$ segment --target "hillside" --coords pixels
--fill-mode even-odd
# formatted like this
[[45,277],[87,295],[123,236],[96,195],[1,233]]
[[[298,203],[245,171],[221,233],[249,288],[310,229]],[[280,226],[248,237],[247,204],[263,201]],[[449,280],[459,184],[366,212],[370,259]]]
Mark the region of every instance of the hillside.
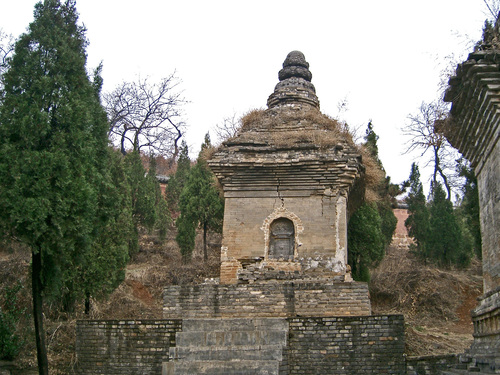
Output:
[[470,347],[472,340],[473,327],[470,316],[470,311],[477,305],[477,299],[482,292],[481,262],[474,258],[467,269],[440,269],[430,264],[424,264],[411,253],[407,246],[398,246],[393,242],[381,264],[373,270],[370,285],[372,308],[374,314],[404,314],[406,326],[406,353],[411,356],[459,353]]
[[[422,264],[403,246],[393,246],[388,251],[387,255],[378,268],[372,271],[370,290],[374,314],[404,314],[406,323],[406,346],[408,355],[439,354],[461,352],[469,346],[472,340],[472,326],[469,315],[481,290],[480,264],[475,260],[467,270],[441,270],[429,265]],[[176,234],[172,228],[165,243],[160,243],[155,235],[142,234],[139,251],[132,259],[127,268],[125,281],[104,302],[93,301],[89,317],[82,314],[83,306],[77,306],[74,313],[60,313],[54,304],[47,304],[46,319],[47,341],[52,374],[71,374],[74,363],[75,320],[80,319],[138,319],[161,318],[162,293],[164,285],[175,284],[197,283],[218,276],[220,236],[211,236],[209,240],[209,262],[203,262],[200,248],[195,250],[192,263],[183,263],[174,239]],[[24,286],[19,297],[20,308],[30,309],[29,280],[28,274],[30,259],[29,251],[21,246],[4,243],[0,248],[0,289],[13,284],[19,279]],[[26,344],[16,363],[26,370],[21,374],[31,374],[36,361],[31,316],[25,313],[21,320],[20,334],[26,338]]]

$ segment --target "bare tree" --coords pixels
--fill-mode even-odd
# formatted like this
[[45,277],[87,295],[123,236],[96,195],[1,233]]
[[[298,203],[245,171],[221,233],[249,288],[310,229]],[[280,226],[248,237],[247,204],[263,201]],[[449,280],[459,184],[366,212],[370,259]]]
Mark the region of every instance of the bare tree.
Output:
[[337,104],[337,117],[338,119],[341,115],[342,114],[348,111],[349,104],[348,95],[345,95]]
[[409,153],[417,150],[421,151],[421,157],[430,153],[428,164],[433,164],[433,171],[432,179],[435,184],[439,176],[443,183],[447,192],[447,198],[451,200],[451,191],[455,184],[454,177],[457,154],[455,150],[448,142],[444,135],[435,128],[438,126],[443,127],[446,122],[449,110],[447,104],[442,101],[435,101],[430,103],[422,102],[418,112],[407,117],[409,121],[403,128],[403,134],[409,137],[405,153]]
[[179,141],[184,133],[185,124],[182,120],[182,107],[186,102],[177,89],[181,81],[173,74],[154,84],[150,84],[147,79],[139,79],[135,82],[124,82],[112,92],[103,96],[104,102],[110,123],[109,136],[112,141],[118,143],[123,154],[131,150],[158,154],[175,159],[179,152],[178,147]]
[[483,0],[483,1],[485,5],[488,10],[489,14],[492,18],[494,23],[498,18],[498,17],[500,10],[500,1],[498,0]]
[[6,70],[8,57],[11,55],[14,49],[14,39],[12,35],[8,34],[6,34],[1,28],[0,30],[0,74],[1,74]]
[[214,130],[218,144],[228,139],[235,137],[242,126],[241,117],[234,113],[232,115],[224,118],[221,124],[216,124]]

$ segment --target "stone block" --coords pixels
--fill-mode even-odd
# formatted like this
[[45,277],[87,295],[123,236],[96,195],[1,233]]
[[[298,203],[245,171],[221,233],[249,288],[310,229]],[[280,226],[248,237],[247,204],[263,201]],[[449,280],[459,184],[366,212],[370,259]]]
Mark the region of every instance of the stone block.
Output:
[[166,375],[193,375],[195,374],[204,375],[279,375],[279,361],[265,361],[243,360],[237,361],[201,361],[177,362],[166,365],[167,370]]
[[183,346],[179,343],[180,346],[175,348],[170,348],[170,356],[171,360],[180,360],[188,358],[198,361],[200,360],[207,361],[220,361],[237,360],[282,361],[282,345],[238,345],[232,346],[228,345],[222,346],[203,346],[199,345],[187,346]]

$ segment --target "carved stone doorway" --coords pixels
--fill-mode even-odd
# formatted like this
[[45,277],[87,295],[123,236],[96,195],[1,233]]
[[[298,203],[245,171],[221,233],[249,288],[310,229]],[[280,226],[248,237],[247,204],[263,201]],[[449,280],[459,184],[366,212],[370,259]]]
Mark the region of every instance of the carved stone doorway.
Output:
[[269,259],[276,259],[293,260],[294,256],[295,242],[295,236],[294,223],[290,220],[286,218],[278,218],[271,223],[270,230],[269,255]]

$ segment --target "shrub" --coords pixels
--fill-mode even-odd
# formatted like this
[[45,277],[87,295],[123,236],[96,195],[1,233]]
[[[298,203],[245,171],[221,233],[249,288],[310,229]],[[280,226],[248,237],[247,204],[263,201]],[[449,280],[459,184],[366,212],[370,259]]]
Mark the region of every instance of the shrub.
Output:
[[22,288],[22,284],[19,283],[11,287],[5,287],[1,297],[2,299],[0,307],[0,360],[12,360],[17,356],[24,342],[19,336],[17,332],[17,328],[20,317],[26,309],[20,309],[17,299],[18,293]]

